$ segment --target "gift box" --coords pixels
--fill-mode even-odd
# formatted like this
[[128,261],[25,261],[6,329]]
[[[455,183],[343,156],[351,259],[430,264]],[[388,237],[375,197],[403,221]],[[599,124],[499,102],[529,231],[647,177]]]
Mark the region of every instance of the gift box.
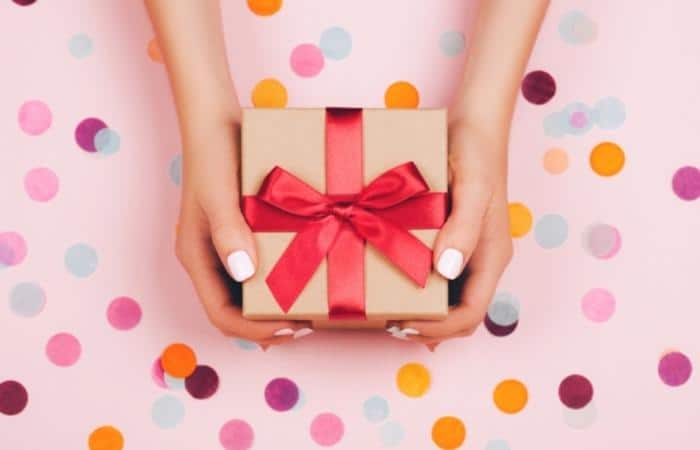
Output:
[[435,237],[447,214],[447,146],[446,111],[440,110],[332,109],[244,109],[241,136],[241,209],[256,238],[258,269],[254,276],[243,283],[243,315],[250,319],[273,320],[279,319],[312,320],[315,327],[370,328],[383,327],[387,320],[444,318],[448,310],[448,282],[432,270],[432,248]]

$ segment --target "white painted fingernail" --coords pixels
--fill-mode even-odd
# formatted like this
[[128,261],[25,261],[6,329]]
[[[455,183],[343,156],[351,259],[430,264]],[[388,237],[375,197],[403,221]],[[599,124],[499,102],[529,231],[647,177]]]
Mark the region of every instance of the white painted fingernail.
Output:
[[385,330],[389,333],[394,333],[400,331],[400,328],[397,326],[392,326],[388,328]]
[[252,260],[246,251],[242,250],[238,250],[233,252],[228,256],[227,261],[230,273],[236,281],[241,282],[249,278],[254,274],[255,270]]
[[284,328],[278,330],[273,333],[274,336],[284,336],[291,335],[295,334],[295,331],[293,329],[289,328]]
[[437,271],[447,279],[454,280],[460,273],[464,259],[463,255],[459,250],[452,248],[447,248],[442,253],[439,259],[437,267]]
[[311,334],[314,333],[314,330],[310,328],[301,328],[294,333],[294,339],[298,339]]
[[405,328],[399,331],[402,331],[400,332],[406,335],[420,335],[420,332],[417,330],[413,328]]
[[392,337],[403,340],[406,340],[407,338],[406,334],[403,333],[399,331],[395,331],[397,332],[392,332],[391,335]]

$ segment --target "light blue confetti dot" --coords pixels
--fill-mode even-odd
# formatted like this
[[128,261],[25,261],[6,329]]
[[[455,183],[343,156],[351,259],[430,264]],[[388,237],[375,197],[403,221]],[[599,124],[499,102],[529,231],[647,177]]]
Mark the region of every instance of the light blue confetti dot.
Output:
[[91,54],[93,48],[93,44],[92,40],[88,35],[84,34],[76,34],[70,38],[69,45],[69,50],[71,54],[75,57],[79,59],[85,58]]
[[66,252],[64,259],[65,265],[68,271],[75,276],[82,278],[90,276],[96,269],[98,264],[98,256],[94,248],[84,243],[80,243],[70,247]]
[[547,249],[555,248],[560,246],[566,241],[568,234],[568,226],[567,222],[562,216],[554,214],[549,214],[540,218],[535,227],[535,239],[540,246]]
[[510,448],[508,444],[505,440],[497,439],[499,440],[490,440],[487,444],[485,448],[485,450],[510,450]]
[[306,397],[302,390],[298,389],[298,399],[296,403],[293,407],[292,410],[299,410],[303,408],[303,407],[306,403]]
[[365,401],[363,405],[364,414],[367,420],[371,422],[380,422],[388,417],[389,413],[389,408],[387,400],[382,397],[378,396],[372,396]]
[[165,372],[163,378],[167,387],[172,390],[185,390],[185,378],[177,378],[172,376]]
[[561,112],[554,112],[544,117],[543,124],[544,131],[547,136],[554,137],[562,137],[566,135],[569,127],[568,122],[568,117]]
[[559,24],[559,33],[563,41],[572,45],[579,45],[591,43],[597,38],[597,25],[590,18],[580,11],[571,11],[563,16]]
[[181,186],[182,168],[182,155],[178,154],[171,160],[169,168],[169,175],[173,183],[177,186]]
[[507,292],[500,292],[494,296],[493,300],[489,306],[488,315],[492,322],[498,325],[507,327],[512,325],[519,320],[520,305],[518,300],[511,294]]
[[393,447],[399,445],[403,440],[405,436],[405,432],[403,427],[399,422],[389,421],[381,426],[379,430],[380,438],[384,446],[389,447]]
[[447,31],[440,36],[439,44],[442,51],[445,55],[450,57],[454,57],[462,53],[465,47],[465,39],[463,33],[456,31]]
[[183,403],[176,397],[169,395],[164,395],[156,400],[153,404],[151,414],[153,422],[159,427],[165,429],[169,429],[174,428],[181,423],[184,418],[185,410]]
[[41,287],[37,284],[32,282],[23,282],[14,286],[10,293],[10,308],[14,314],[24,317],[33,317],[39,314],[42,310],[45,304],[45,294]]
[[247,351],[251,351],[259,349],[259,347],[257,343],[244,339],[239,338],[235,338],[234,343],[241,349]]
[[608,97],[598,101],[594,107],[596,121],[598,126],[603,129],[608,130],[615,129],[621,126],[624,122],[626,118],[626,110],[624,104],[618,99],[614,97]]
[[346,58],[350,54],[352,47],[352,38],[348,31],[340,27],[331,27],[322,32],[319,45],[320,48],[325,57],[332,59],[339,60]]
[[94,139],[94,144],[95,148],[99,154],[108,155],[116,153],[120,147],[120,137],[117,132],[109,128],[103,128],[96,133]]

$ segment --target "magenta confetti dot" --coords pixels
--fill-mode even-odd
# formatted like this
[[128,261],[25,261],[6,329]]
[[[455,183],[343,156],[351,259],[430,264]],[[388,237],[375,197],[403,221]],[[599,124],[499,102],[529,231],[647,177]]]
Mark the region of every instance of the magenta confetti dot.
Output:
[[35,3],[37,1],[35,0],[13,0],[14,3],[20,6],[29,6]]
[[49,360],[56,365],[62,367],[67,367],[76,363],[80,357],[81,351],[81,345],[77,338],[68,333],[58,333],[50,338],[46,346],[46,354]]
[[700,169],[692,166],[686,166],[677,170],[673,177],[672,184],[673,190],[677,196],[683,200],[692,201],[700,198]]
[[292,52],[290,58],[290,64],[294,72],[301,77],[314,77],[324,68],[324,58],[321,50],[315,45],[307,43],[297,46]]
[[238,419],[232,419],[224,424],[221,428],[219,434],[219,441],[225,450],[247,450],[252,447],[254,439],[254,432],[251,426],[246,421]]
[[25,190],[31,199],[40,202],[46,202],[52,199],[58,191],[59,183],[58,177],[56,175],[51,169],[41,167],[30,170],[25,176],[24,183]]
[[27,254],[27,248],[26,243],[22,236],[15,232],[4,232],[0,234],[0,268],[7,266],[14,266],[20,264],[25,258]]
[[658,367],[658,373],[663,382],[667,385],[674,387],[682,385],[690,378],[692,371],[692,365],[690,360],[687,356],[680,352],[671,352],[666,354],[660,359]]
[[118,297],[111,301],[107,310],[107,318],[109,323],[117,330],[129,330],[135,327],[140,322],[142,315],[141,309],[138,303],[130,297]]
[[165,374],[161,363],[160,356],[154,362],[151,368],[151,376],[153,380],[156,385],[162,388],[168,388],[164,378]]
[[556,92],[556,84],[554,78],[548,73],[541,70],[529,72],[524,78],[521,87],[522,93],[526,100],[534,104],[541,105],[546,103],[553,98]]
[[0,383],[0,413],[7,415],[14,415],[18,414],[24,410],[28,402],[28,394],[26,389],[20,382],[13,380],[8,380]]
[[95,137],[99,131],[107,127],[107,126],[102,120],[95,118],[86,118],[78,124],[75,130],[75,139],[77,144],[84,150],[88,152],[96,152],[97,150],[95,146]]
[[516,321],[510,325],[504,326],[497,324],[490,319],[487,314],[484,319],[484,324],[488,331],[493,335],[499,337],[504,337],[509,335],[514,332],[518,325],[518,321]]
[[587,292],[581,300],[581,307],[584,314],[591,321],[599,323],[606,322],[614,314],[616,307],[616,301],[612,293],[604,289],[596,288]]
[[205,399],[214,395],[218,389],[219,383],[219,379],[218,375],[214,369],[205,365],[198,365],[193,373],[185,379],[185,386],[187,391],[193,398],[200,399]]
[[559,397],[563,404],[572,409],[580,409],[586,406],[593,398],[593,386],[587,378],[581,375],[575,374],[567,376],[560,384],[559,389]]
[[299,396],[299,391],[297,385],[291,380],[287,378],[277,378],[270,381],[265,388],[265,400],[272,409],[278,411],[287,411],[294,407],[298,400]]
[[52,122],[52,115],[50,110],[44,102],[36,100],[31,100],[22,104],[18,112],[18,116],[17,116],[20,128],[26,133],[30,135],[39,135],[45,132],[50,126]]
[[344,425],[341,419],[333,413],[323,413],[316,416],[313,420],[310,427],[310,433],[313,440],[318,444],[322,446],[331,446],[336,444],[342,439],[344,432]]

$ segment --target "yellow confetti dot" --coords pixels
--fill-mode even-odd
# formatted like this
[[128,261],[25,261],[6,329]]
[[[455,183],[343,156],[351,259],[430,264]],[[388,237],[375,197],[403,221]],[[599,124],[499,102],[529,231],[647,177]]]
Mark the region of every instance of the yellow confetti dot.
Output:
[[569,162],[567,154],[563,149],[549,149],[544,155],[543,160],[543,165],[546,171],[552,174],[560,174],[564,172],[568,167]]
[[511,236],[517,238],[524,236],[529,232],[532,226],[533,218],[531,212],[524,204],[515,202],[508,205],[509,211]]
[[610,142],[602,142],[593,148],[590,155],[590,165],[594,172],[601,176],[611,176],[615,175],[621,171],[625,163],[625,153],[617,144]]
[[418,91],[411,83],[404,81],[399,81],[390,85],[385,92],[385,104],[387,108],[417,108],[419,104],[419,95]]
[[270,78],[268,79],[264,79],[257,83],[253,90],[251,98],[254,106],[262,108],[284,108],[287,104],[287,91],[284,85],[275,79]]
[[88,446],[90,450],[122,450],[124,446],[124,440],[120,430],[108,425],[107,426],[103,426],[96,429],[89,435],[88,442]]
[[247,0],[248,6],[251,11],[257,15],[262,16],[270,16],[274,14],[279,11],[282,5],[282,0]]
[[430,386],[430,374],[426,367],[418,363],[407,363],[399,369],[396,378],[396,382],[399,390],[407,396],[415,398],[420,397],[426,393]]
[[466,436],[466,429],[464,424],[459,418],[451,416],[445,416],[438,419],[434,424],[432,428],[432,438],[435,444],[440,448],[444,450],[451,450],[459,448],[464,443]]
[[147,48],[147,52],[149,57],[152,61],[162,63],[163,61],[162,54],[158,43],[155,37],[149,41]]
[[514,379],[509,379],[503,381],[496,386],[493,393],[493,400],[497,407],[502,411],[509,414],[514,414],[520,411],[526,406],[528,399],[528,393],[527,389],[523,383]]

